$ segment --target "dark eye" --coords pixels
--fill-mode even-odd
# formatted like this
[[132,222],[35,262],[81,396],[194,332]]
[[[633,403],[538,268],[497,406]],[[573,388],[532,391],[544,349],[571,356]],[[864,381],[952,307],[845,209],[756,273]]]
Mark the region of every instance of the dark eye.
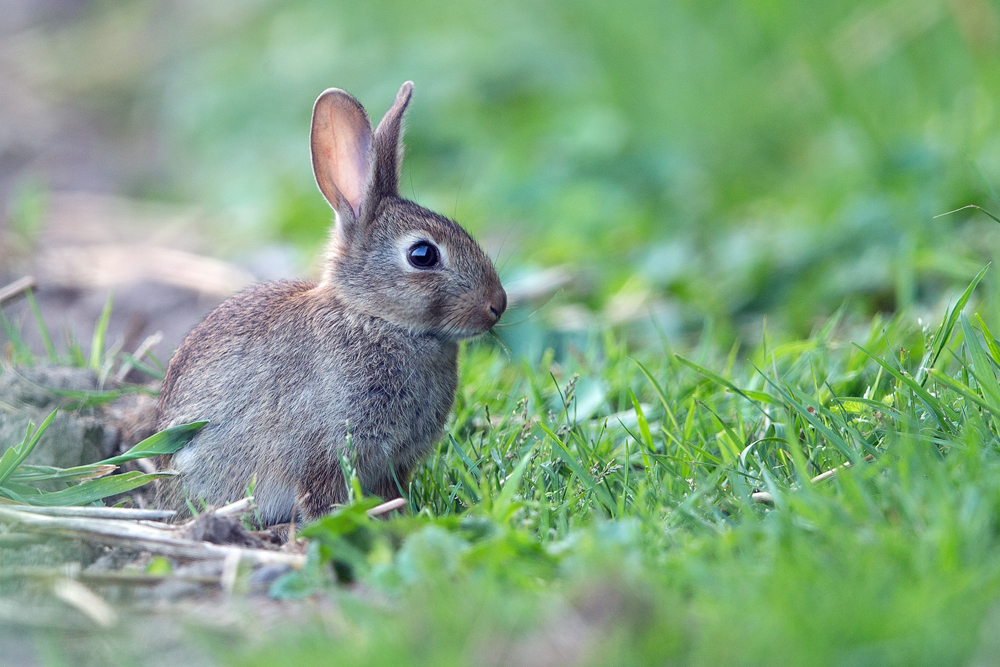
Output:
[[432,244],[427,242],[418,242],[410,248],[407,255],[409,261],[414,267],[423,269],[432,268],[438,263],[439,257],[438,249]]

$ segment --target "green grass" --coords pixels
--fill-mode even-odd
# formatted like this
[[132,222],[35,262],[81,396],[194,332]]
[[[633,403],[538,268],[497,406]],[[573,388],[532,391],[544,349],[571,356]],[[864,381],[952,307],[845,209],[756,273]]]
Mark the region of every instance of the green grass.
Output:
[[183,447],[207,422],[198,422],[171,427],[153,435],[138,443],[122,454],[99,461],[69,468],[26,464],[26,460],[39,443],[43,434],[57,413],[53,411],[37,428],[30,422],[22,444],[9,446],[0,457],[0,497],[6,503],[17,505],[48,506],[73,506],[100,503],[103,499],[121,495],[173,473],[145,473],[138,471],[130,471],[112,475],[120,465],[133,460],[174,453]]
[[[309,568],[278,580],[271,594],[284,599],[333,598],[334,606],[306,604],[307,618],[246,640],[209,642],[222,664],[508,664],[555,649],[566,661],[534,664],[713,665],[959,665],[994,656],[1000,583],[1000,346],[983,320],[961,313],[972,286],[937,328],[917,327],[904,317],[875,321],[864,335],[848,336],[837,317],[803,340],[768,348],[717,353],[708,345],[680,357],[667,348],[633,354],[610,332],[555,362],[551,355],[535,366],[513,364],[493,346],[470,346],[463,357],[463,381],[450,433],[410,483],[410,515],[389,521],[371,521],[363,513],[372,501],[362,500],[302,530],[315,543]],[[847,462],[855,464],[816,484],[810,479]],[[751,499],[756,490],[771,493],[774,507]]]
[[[981,312],[993,312],[986,266],[931,327],[905,314],[872,320],[864,329],[843,309],[804,339],[725,349],[713,344],[710,332],[693,345],[631,348],[622,332],[596,328],[583,344],[547,351],[539,362],[519,361],[488,340],[467,344],[462,354],[462,381],[448,435],[417,471],[407,490],[409,512],[390,521],[370,520],[364,512],[375,502],[354,489],[353,504],[299,531],[311,541],[309,566],[276,581],[270,594],[300,607],[296,622],[221,634],[203,629],[186,636],[225,664],[522,664],[546,651],[563,661],[536,664],[720,665],[961,665],[994,656],[1000,592],[1000,344]],[[58,473],[17,465],[31,441],[30,436],[0,462],[0,494],[33,475]],[[80,638],[55,635],[54,655],[75,655]],[[112,658],[133,652],[127,643],[104,651]],[[817,483],[812,478],[833,469],[836,473]]]

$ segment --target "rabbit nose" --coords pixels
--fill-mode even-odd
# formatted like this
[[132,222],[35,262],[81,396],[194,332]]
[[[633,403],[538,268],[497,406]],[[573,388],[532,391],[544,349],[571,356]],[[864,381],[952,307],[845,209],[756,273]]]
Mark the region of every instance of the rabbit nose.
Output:
[[498,321],[505,310],[507,306],[507,296],[505,292],[502,288],[498,288],[497,292],[493,296],[490,301],[489,310],[494,319],[494,322]]

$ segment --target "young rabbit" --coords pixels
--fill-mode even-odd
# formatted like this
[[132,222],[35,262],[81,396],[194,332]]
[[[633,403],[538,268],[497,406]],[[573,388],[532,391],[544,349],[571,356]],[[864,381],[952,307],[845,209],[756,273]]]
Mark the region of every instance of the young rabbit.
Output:
[[385,499],[398,497],[412,469],[439,438],[454,400],[457,383],[457,341],[489,331],[506,309],[506,296],[491,260],[458,224],[398,196],[403,118],[413,87],[407,81],[373,133],[366,111],[354,97],[339,89],[327,89],[314,104],[311,134],[312,163],[318,187],[336,214],[320,282],[284,281],[260,284],[228,298],[188,335],[169,364],[159,401],[158,429],[202,419],[210,422],[189,444],[160,463],[181,473],[162,481],[160,503],[184,511],[186,498],[218,505],[240,499],[255,476],[254,495],[264,524],[290,521],[297,507],[305,520],[316,518],[347,498],[340,454],[353,461],[363,488]]

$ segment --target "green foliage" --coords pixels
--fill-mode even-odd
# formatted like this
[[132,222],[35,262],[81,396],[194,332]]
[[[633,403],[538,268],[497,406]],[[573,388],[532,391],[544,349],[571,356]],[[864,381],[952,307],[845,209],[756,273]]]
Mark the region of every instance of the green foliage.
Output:
[[[94,329],[90,354],[89,367],[102,377],[106,377],[107,373],[110,368],[110,363],[105,361],[105,353],[106,333],[110,318],[113,302],[113,295],[109,294],[100,316],[97,321]],[[105,368],[106,363],[109,367]]]
[[[25,461],[40,439],[56,414],[54,410],[37,428],[30,424],[22,444],[7,449],[0,458],[0,496],[16,503],[44,506],[84,505],[133,490],[169,473],[143,473],[135,471],[112,475],[121,464],[136,459],[174,453],[186,444],[208,422],[200,422],[175,426],[153,435],[132,447],[126,453],[91,464],[66,469],[49,466],[28,465]],[[41,489],[50,487],[52,483],[65,487],[55,491]]]
[[[360,500],[301,530],[312,542],[309,567],[274,584],[275,597],[335,596],[342,610],[316,625],[285,632],[250,650],[234,646],[219,648],[228,664],[266,665],[277,661],[431,665],[488,662],[556,646],[571,664],[787,664],[956,665],[992,655],[1000,581],[1000,362],[1000,346],[982,317],[968,318],[961,309],[974,295],[970,286],[936,329],[912,327],[903,318],[875,322],[857,346],[845,343],[834,320],[803,341],[745,353],[747,361],[705,353],[695,361],[664,354],[629,355],[613,337],[556,365],[551,358],[535,369],[513,368],[486,346],[465,350],[462,391],[449,438],[413,479],[408,492],[414,514],[385,521],[366,516],[374,500]],[[389,596],[391,612],[334,586],[339,580]],[[579,411],[590,386],[600,388],[596,408]]]

